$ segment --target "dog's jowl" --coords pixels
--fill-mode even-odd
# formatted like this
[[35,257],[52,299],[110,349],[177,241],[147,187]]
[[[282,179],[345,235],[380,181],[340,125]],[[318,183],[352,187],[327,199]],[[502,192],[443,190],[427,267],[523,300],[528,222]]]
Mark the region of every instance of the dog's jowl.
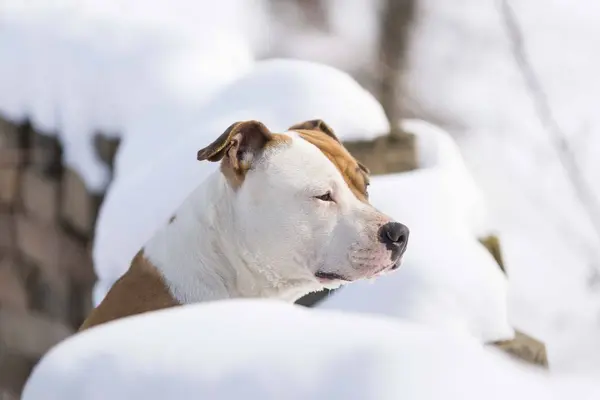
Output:
[[102,302],[84,324],[85,328],[125,316],[188,303],[240,297],[270,297],[293,301],[310,292],[382,274],[398,267],[408,242],[409,229],[373,208],[368,201],[368,170],[353,158],[323,121],[315,120],[294,125],[285,133],[274,133],[258,121],[235,122],[212,143],[197,152],[200,162],[219,162],[221,167],[189,195],[163,227],[157,231],[133,260],[129,270],[113,287]]

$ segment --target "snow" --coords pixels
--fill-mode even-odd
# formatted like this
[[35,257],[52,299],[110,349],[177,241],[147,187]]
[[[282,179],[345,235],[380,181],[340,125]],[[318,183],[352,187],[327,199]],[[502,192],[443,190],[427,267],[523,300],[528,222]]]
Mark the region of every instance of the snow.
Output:
[[496,262],[486,249],[477,241],[472,222],[474,214],[480,226],[483,206],[480,194],[465,167],[458,148],[449,135],[433,125],[417,120],[406,120],[401,124],[405,130],[416,135],[420,169],[407,173],[372,177],[370,189],[371,204],[409,227],[411,231],[408,248],[401,268],[372,282],[360,281],[344,287],[318,304],[318,308],[335,309],[382,314],[467,334],[484,343],[513,338],[514,332],[508,321],[507,302],[507,280]]
[[0,23],[2,27],[0,38],[0,111],[15,120],[29,116],[37,127],[50,134],[58,132],[65,147],[65,162],[78,171],[91,190],[102,191],[107,183],[108,171],[97,159],[92,147],[92,135],[99,130],[135,136],[139,135],[151,140],[169,130],[177,130],[179,121],[184,121],[194,115],[198,107],[216,90],[248,69],[252,63],[259,39],[266,32],[255,28],[264,24],[263,1],[227,0],[218,3],[178,0],[167,3],[156,1],[146,2],[139,8],[134,1],[88,1],[62,0],[50,2],[23,2],[19,0],[4,0],[0,6]]
[[127,136],[117,153],[115,178],[108,191],[98,217],[93,254],[96,273],[99,279],[95,289],[94,301],[97,305],[114,281],[126,271],[132,258],[158,227],[168,219],[189,193],[218,167],[212,163],[196,161],[196,152],[216,138],[234,121],[249,119],[260,120],[273,131],[282,132],[295,123],[317,118],[325,120],[341,139],[368,139],[388,132],[390,128],[381,105],[348,75],[331,67],[307,61],[275,59],[258,62],[245,74],[216,93],[197,114],[197,118],[174,138],[167,130],[153,141],[141,136]]
[[[505,262],[510,280],[509,313],[513,325],[544,341],[547,346],[550,364],[554,370],[577,372],[600,372],[600,303],[594,281],[599,264],[598,241],[565,179],[533,101],[515,61],[498,2],[467,0],[449,3],[441,0],[419,1],[419,19],[409,50],[409,63],[405,82],[413,115],[427,115],[443,124],[457,140],[469,168],[486,197],[491,225],[499,230]],[[596,132],[600,122],[596,108],[599,98],[597,71],[600,65],[597,21],[600,14],[600,6],[590,1],[575,7],[569,0],[531,1],[509,1],[523,30],[526,53],[544,89],[552,113],[575,147],[577,158],[585,172],[587,180],[598,194],[599,160],[593,155],[600,144],[600,136]]]
[[416,149],[418,166],[434,174],[445,176],[446,191],[444,201],[449,202],[447,216],[457,218],[457,225],[465,224],[468,230],[476,237],[482,237],[490,233],[493,229],[489,222],[489,217],[485,198],[479,187],[465,163],[460,149],[456,142],[448,133],[432,123],[417,119],[404,119],[398,122],[403,130],[416,136]]
[[460,335],[434,330],[405,321],[304,308],[271,300],[227,300],[204,304],[179,307],[124,319],[93,328],[71,337],[51,350],[35,368],[24,390],[23,400],[157,399],[318,399],[476,399],[592,399],[600,396],[600,385],[590,378],[545,373],[517,363]]

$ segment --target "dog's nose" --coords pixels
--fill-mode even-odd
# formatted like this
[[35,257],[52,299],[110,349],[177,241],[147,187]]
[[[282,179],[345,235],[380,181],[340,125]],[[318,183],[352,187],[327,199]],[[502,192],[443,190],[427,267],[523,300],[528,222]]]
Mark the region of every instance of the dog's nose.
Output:
[[388,222],[380,228],[381,236],[383,243],[395,250],[400,252],[400,256],[405,250],[407,245],[409,234],[409,229],[404,225],[400,223],[396,222]]

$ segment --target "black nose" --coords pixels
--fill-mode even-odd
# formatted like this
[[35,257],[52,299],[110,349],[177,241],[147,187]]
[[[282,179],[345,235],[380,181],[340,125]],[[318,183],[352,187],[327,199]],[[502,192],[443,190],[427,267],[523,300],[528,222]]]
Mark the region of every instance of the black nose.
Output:
[[409,235],[409,229],[404,225],[400,223],[396,222],[388,222],[380,228],[380,236],[382,241],[394,254],[399,252],[398,256],[402,254],[406,249],[407,244]]

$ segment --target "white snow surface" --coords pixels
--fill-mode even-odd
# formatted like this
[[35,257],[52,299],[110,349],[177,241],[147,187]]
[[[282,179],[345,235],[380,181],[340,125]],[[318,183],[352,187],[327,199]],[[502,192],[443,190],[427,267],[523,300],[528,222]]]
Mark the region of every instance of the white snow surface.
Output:
[[371,177],[370,200],[373,205],[410,228],[409,246],[400,269],[377,279],[375,282],[361,281],[345,286],[318,304],[319,308],[348,310],[387,315],[420,322],[448,330],[465,333],[484,343],[513,338],[514,332],[509,323],[507,307],[507,279],[491,255],[478,241],[469,221],[481,221],[483,207],[480,195],[464,165],[459,150],[449,135],[433,125],[417,120],[404,120],[402,126],[417,136],[417,147],[421,168],[413,172]]
[[174,308],[123,319],[94,328],[71,337],[51,350],[35,368],[24,389],[23,400],[169,399],[178,400],[205,398],[218,400],[233,399],[404,399],[408,400],[449,399],[463,400],[496,399],[596,399],[600,394],[599,382],[581,377],[553,375],[523,366],[462,336],[435,330],[404,321],[304,308],[271,300],[227,300]]
[[[490,224],[498,229],[510,281],[509,312],[514,325],[544,341],[547,346],[550,364],[554,370],[600,373],[600,341],[599,244],[558,163],[546,129],[536,113],[536,107],[515,60],[498,1],[461,0],[452,2],[441,0],[419,1],[419,19],[412,37],[405,83],[413,113],[432,117],[443,124],[457,140],[468,166],[485,195],[489,210]],[[586,179],[599,197],[600,159],[596,156],[600,143],[599,94],[597,72],[600,67],[598,21],[600,14],[599,3],[562,0],[508,0],[523,31],[523,44],[528,58],[542,86],[552,114],[573,145]]]
[[466,165],[459,147],[450,134],[432,123],[417,119],[404,119],[398,122],[403,130],[416,136],[416,142],[417,162],[420,169],[428,171],[430,175],[436,175],[441,176],[445,186],[444,201],[448,202],[446,209],[440,206],[447,218],[455,218],[455,226],[465,226],[471,234],[477,237],[482,237],[494,230],[490,222],[485,197]]
[[166,126],[164,134],[149,142],[143,136],[127,136],[117,154],[115,179],[109,188],[98,217],[93,254],[95,271],[99,279],[95,287],[94,301],[97,305],[114,281],[126,271],[133,257],[161,224],[165,223],[186,197],[212,172],[217,170],[217,164],[196,161],[196,153],[215,139],[233,122],[248,119],[258,119],[275,132],[283,132],[293,124],[307,120],[319,118],[327,122],[341,139],[368,139],[389,132],[390,127],[382,107],[373,97],[348,75],[334,68],[311,62],[295,60],[274,59],[258,62],[248,73],[219,90],[197,114],[197,118],[184,129],[173,136]]
[[143,6],[132,0],[113,0],[91,1],[59,0],[50,2],[5,0],[0,5],[0,61],[0,112],[13,119],[30,117],[35,126],[50,134],[58,132],[65,148],[65,159],[68,165],[78,171],[90,189],[100,191],[107,185],[108,172],[98,160],[92,147],[92,135],[99,130],[112,134],[139,135],[152,140],[157,134],[164,135],[168,128],[178,130],[178,124],[194,115],[198,108],[215,90],[247,70],[252,63],[257,43],[264,31],[255,27],[264,25],[263,0],[224,0],[217,2],[182,0],[163,2],[154,0],[144,2]]

